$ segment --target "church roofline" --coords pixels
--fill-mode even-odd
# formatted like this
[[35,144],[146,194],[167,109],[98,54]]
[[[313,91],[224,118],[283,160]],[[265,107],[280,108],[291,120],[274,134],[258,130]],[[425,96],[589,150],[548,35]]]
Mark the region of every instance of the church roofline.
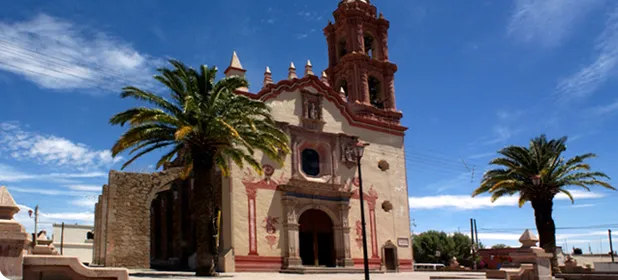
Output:
[[[258,99],[264,101],[274,98],[285,91],[293,91],[308,86],[314,86],[327,99],[335,105],[346,119],[350,125],[367,129],[379,132],[401,136],[405,136],[405,132],[408,128],[398,124],[394,124],[390,122],[373,119],[363,118],[354,113],[350,106],[341,96],[338,92],[323,83],[320,78],[314,75],[309,75],[301,78],[296,78],[289,80],[282,80],[276,83],[267,85],[258,92],[254,93],[240,91],[236,91],[237,94],[241,94],[253,99]],[[380,114],[398,118],[402,117],[401,112],[395,111],[386,111],[374,108],[370,108],[380,112]]]

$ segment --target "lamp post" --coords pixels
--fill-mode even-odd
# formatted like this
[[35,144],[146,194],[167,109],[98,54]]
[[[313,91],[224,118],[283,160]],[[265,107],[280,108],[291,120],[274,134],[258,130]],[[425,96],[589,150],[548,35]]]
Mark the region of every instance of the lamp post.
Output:
[[37,239],[38,237],[38,223],[39,207],[40,206],[36,205],[34,212],[31,210],[29,210],[29,215],[31,218],[33,213],[34,215],[34,237],[33,239],[35,247],[37,245],[38,245]]
[[358,142],[355,147],[354,151],[357,162],[358,167],[359,189],[359,193],[361,212],[362,237],[363,251],[364,272],[365,280],[370,280],[369,271],[368,260],[367,241],[366,232],[365,213],[364,208],[363,187],[362,180],[361,163],[361,159],[364,153],[364,148],[370,144],[362,143]]

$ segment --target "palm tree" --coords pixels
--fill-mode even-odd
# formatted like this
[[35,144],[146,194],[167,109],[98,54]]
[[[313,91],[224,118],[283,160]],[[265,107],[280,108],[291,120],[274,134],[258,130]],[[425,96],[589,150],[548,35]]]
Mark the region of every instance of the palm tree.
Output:
[[502,166],[486,172],[479,187],[473,192],[472,197],[484,193],[490,193],[492,202],[503,196],[519,194],[519,208],[529,201],[534,210],[537,230],[539,234],[540,245],[546,252],[554,254],[552,261],[552,268],[554,272],[559,272],[555,250],[556,243],[555,236],[555,225],[552,216],[554,197],[560,193],[564,194],[574,202],[571,193],[565,188],[570,187],[580,187],[590,192],[590,187],[596,185],[615,190],[610,184],[600,179],[610,179],[607,175],[601,172],[592,172],[585,160],[596,157],[596,155],[591,153],[575,156],[569,159],[565,159],[562,154],[566,149],[567,136],[557,139],[547,140],[545,134],[531,140],[529,147],[519,146],[508,146],[497,152],[503,157],[494,158],[489,164]]
[[241,168],[246,163],[261,175],[263,166],[254,157],[255,151],[259,151],[281,164],[289,152],[288,137],[277,125],[270,113],[269,107],[264,103],[233,93],[236,88],[249,86],[245,78],[235,77],[224,78],[216,82],[217,69],[202,65],[198,72],[175,60],[170,60],[173,68],[162,68],[154,78],[170,90],[171,101],[153,93],[131,86],[124,88],[121,97],[125,99],[129,97],[150,103],[154,107],[142,107],[129,109],[113,116],[110,120],[110,124],[123,126],[129,123],[129,128],[117,141],[112,149],[113,156],[130,149],[130,153],[135,155],[122,166],[123,169],[141,156],[165,147],[170,148],[158,161],[157,168],[172,161],[181,162],[183,167],[181,174],[182,179],[192,176],[194,180],[194,198],[200,203],[195,203],[197,245],[196,272],[198,276],[216,276],[214,263],[216,245],[213,237],[214,229],[211,223],[214,219],[215,195],[220,192],[213,187],[209,178],[216,165],[224,175],[228,175],[228,162],[232,161]]

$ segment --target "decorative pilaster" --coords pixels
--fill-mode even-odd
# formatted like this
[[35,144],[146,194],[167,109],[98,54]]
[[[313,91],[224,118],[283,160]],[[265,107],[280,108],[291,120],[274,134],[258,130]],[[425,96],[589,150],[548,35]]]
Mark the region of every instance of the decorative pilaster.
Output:
[[337,265],[347,267],[353,267],[354,265],[351,254],[350,243],[350,234],[349,215],[349,211],[350,207],[349,202],[340,202],[339,205],[339,214],[341,218],[341,225],[339,229],[340,233],[335,235],[340,238],[339,244],[337,244],[337,253],[338,251],[337,260]]
[[370,224],[371,240],[372,254],[372,258],[379,258],[378,247],[376,228],[376,224],[375,209],[378,196],[372,185],[365,199],[367,203],[369,210],[369,218]]
[[287,268],[294,267],[298,267],[302,266],[302,262],[300,258],[299,251],[299,225],[297,219],[298,219],[296,211],[295,206],[294,200],[287,197],[285,197],[282,199],[285,216],[283,225],[284,235],[284,241],[285,247],[284,252],[284,263]]
[[385,108],[388,110],[395,111],[396,109],[396,105],[394,83],[394,78],[393,74],[395,74],[389,72],[385,77],[384,83],[385,95]]
[[258,255],[257,240],[257,236],[256,213],[256,206],[257,188],[251,184],[246,185],[246,190],[248,201],[248,219],[249,225],[248,223],[249,237],[249,255]]
[[389,60],[388,47],[388,25],[381,25],[378,31],[379,33],[379,38],[381,42],[381,46],[380,48],[382,57],[380,58],[384,61],[388,61]]
[[364,104],[369,105],[371,104],[369,92],[368,79],[368,74],[366,69],[362,68],[359,72],[360,72],[361,81],[360,86],[361,87],[358,91],[361,96],[358,98],[360,102]]

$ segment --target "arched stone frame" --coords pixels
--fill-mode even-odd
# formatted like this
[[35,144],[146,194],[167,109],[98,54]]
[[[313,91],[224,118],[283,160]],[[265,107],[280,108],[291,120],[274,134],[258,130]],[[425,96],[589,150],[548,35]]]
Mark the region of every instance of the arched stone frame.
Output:
[[388,271],[387,269],[386,262],[386,249],[392,249],[394,254],[393,259],[394,264],[395,268],[394,270],[389,270],[392,272],[399,272],[399,264],[398,249],[396,245],[390,240],[387,240],[381,249],[382,254],[381,263],[383,270]]
[[319,210],[324,212],[331,220],[333,224],[333,228],[335,251],[335,262],[338,267],[350,267],[354,265],[351,257],[349,235],[350,228],[348,222],[349,204],[349,200],[329,200],[317,198],[314,196],[311,198],[301,197],[305,195],[299,193],[293,194],[285,192],[282,198],[284,214],[285,218],[283,224],[283,237],[284,242],[282,248],[284,259],[284,268],[297,268],[302,267],[299,248],[299,219],[304,212],[310,210]]
[[[363,49],[366,54],[372,59],[378,59],[378,40],[377,36],[375,36],[374,32],[368,31],[364,31],[363,38]],[[368,44],[367,39],[369,38],[371,39],[370,46],[371,53],[367,48]]]
[[[298,143],[297,149],[295,152],[298,159],[296,162],[299,173],[304,179],[311,180],[318,180],[324,182],[328,182],[333,175],[333,170],[332,153],[333,147],[327,141],[322,141],[300,140]],[[317,152],[319,157],[319,172],[317,176],[312,176],[307,174],[303,171],[302,164],[302,152],[306,149],[311,149]]]

